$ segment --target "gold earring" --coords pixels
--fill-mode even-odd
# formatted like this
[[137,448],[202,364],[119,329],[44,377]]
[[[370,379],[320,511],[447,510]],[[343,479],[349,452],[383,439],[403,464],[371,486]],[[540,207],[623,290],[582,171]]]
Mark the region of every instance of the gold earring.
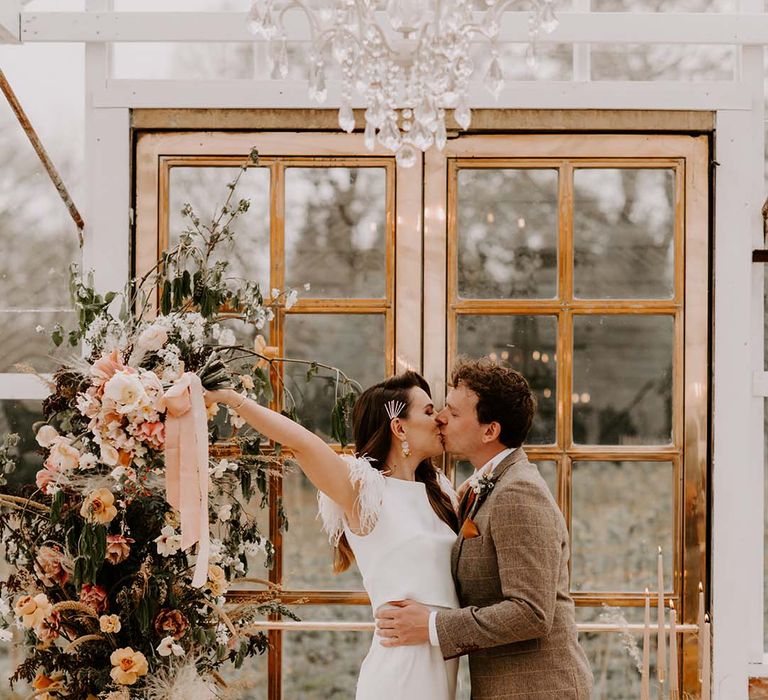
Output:
[[411,454],[411,452],[409,444],[407,440],[403,440],[401,447],[402,452],[404,457],[408,458]]

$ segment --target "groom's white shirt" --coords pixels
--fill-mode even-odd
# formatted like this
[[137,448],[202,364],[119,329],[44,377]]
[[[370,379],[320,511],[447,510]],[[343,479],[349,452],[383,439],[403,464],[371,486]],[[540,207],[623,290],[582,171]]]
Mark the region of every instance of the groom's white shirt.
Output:
[[[484,476],[490,476],[493,472],[498,464],[516,449],[514,448],[508,448],[503,450],[496,455],[478,470],[477,469],[472,478],[479,479]],[[429,637],[431,646],[439,646],[439,642],[436,624],[437,611],[431,611],[429,619]]]

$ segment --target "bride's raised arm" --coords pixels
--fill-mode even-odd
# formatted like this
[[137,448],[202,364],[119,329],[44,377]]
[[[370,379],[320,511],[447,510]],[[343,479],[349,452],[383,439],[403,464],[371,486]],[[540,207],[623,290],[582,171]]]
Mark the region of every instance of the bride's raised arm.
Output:
[[348,518],[353,517],[357,492],[351,481],[348,464],[319,437],[294,421],[245,397],[230,389],[214,391],[205,391],[206,404],[221,403],[235,410],[247,423],[264,436],[291,449],[295,458],[302,470],[317,489],[321,491],[342,507]]

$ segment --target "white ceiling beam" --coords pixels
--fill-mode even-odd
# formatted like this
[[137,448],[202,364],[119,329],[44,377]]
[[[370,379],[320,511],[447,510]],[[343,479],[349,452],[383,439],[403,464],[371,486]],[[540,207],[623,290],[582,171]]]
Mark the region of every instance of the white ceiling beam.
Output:
[[[248,42],[256,40],[246,29],[246,15],[241,13],[151,12],[40,12],[21,14],[21,37],[24,42]],[[680,13],[641,13],[559,12],[559,27],[550,35],[542,33],[538,41],[549,43],[587,43],[594,44],[617,43],[644,44],[719,44],[760,45],[768,43],[768,14]],[[500,39],[506,43],[528,43],[528,12],[506,12],[501,23]],[[285,16],[289,41],[306,41],[309,37],[307,21],[303,15],[295,11]]]
[[[749,89],[738,83],[621,82],[605,81],[586,83],[531,81],[507,82],[497,102],[482,85],[473,84],[470,88],[469,103],[473,108],[517,109],[635,109],[712,110],[716,109],[751,110],[752,99]],[[319,108],[308,98],[306,82],[300,81],[211,80],[207,81],[110,79],[106,86],[93,93],[93,107],[166,108]],[[337,108],[341,98],[341,87],[338,81],[328,81],[328,99],[320,108]],[[360,99],[354,98],[352,107],[365,107]]]
[[21,0],[4,0],[0,5],[0,43],[20,43],[21,39],[20,25],[21,21]]

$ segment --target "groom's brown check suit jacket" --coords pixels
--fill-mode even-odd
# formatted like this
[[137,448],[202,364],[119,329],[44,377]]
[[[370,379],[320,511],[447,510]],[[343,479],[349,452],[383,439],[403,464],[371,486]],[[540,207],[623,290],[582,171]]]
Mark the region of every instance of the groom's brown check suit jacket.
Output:
[[473,518],[480,535],[467,539],[459,536],[452,553],[453,572],[462,608],[438,613],[436,623],[442,653],[446,659],[469,653],[473,700],[590,700],[592,675],[588,661],[577,639],[573,602],[569,594],[569,537],[564,519],[545,482],[520,447],[509,455],[494,470],[494,488],[478,506]]

